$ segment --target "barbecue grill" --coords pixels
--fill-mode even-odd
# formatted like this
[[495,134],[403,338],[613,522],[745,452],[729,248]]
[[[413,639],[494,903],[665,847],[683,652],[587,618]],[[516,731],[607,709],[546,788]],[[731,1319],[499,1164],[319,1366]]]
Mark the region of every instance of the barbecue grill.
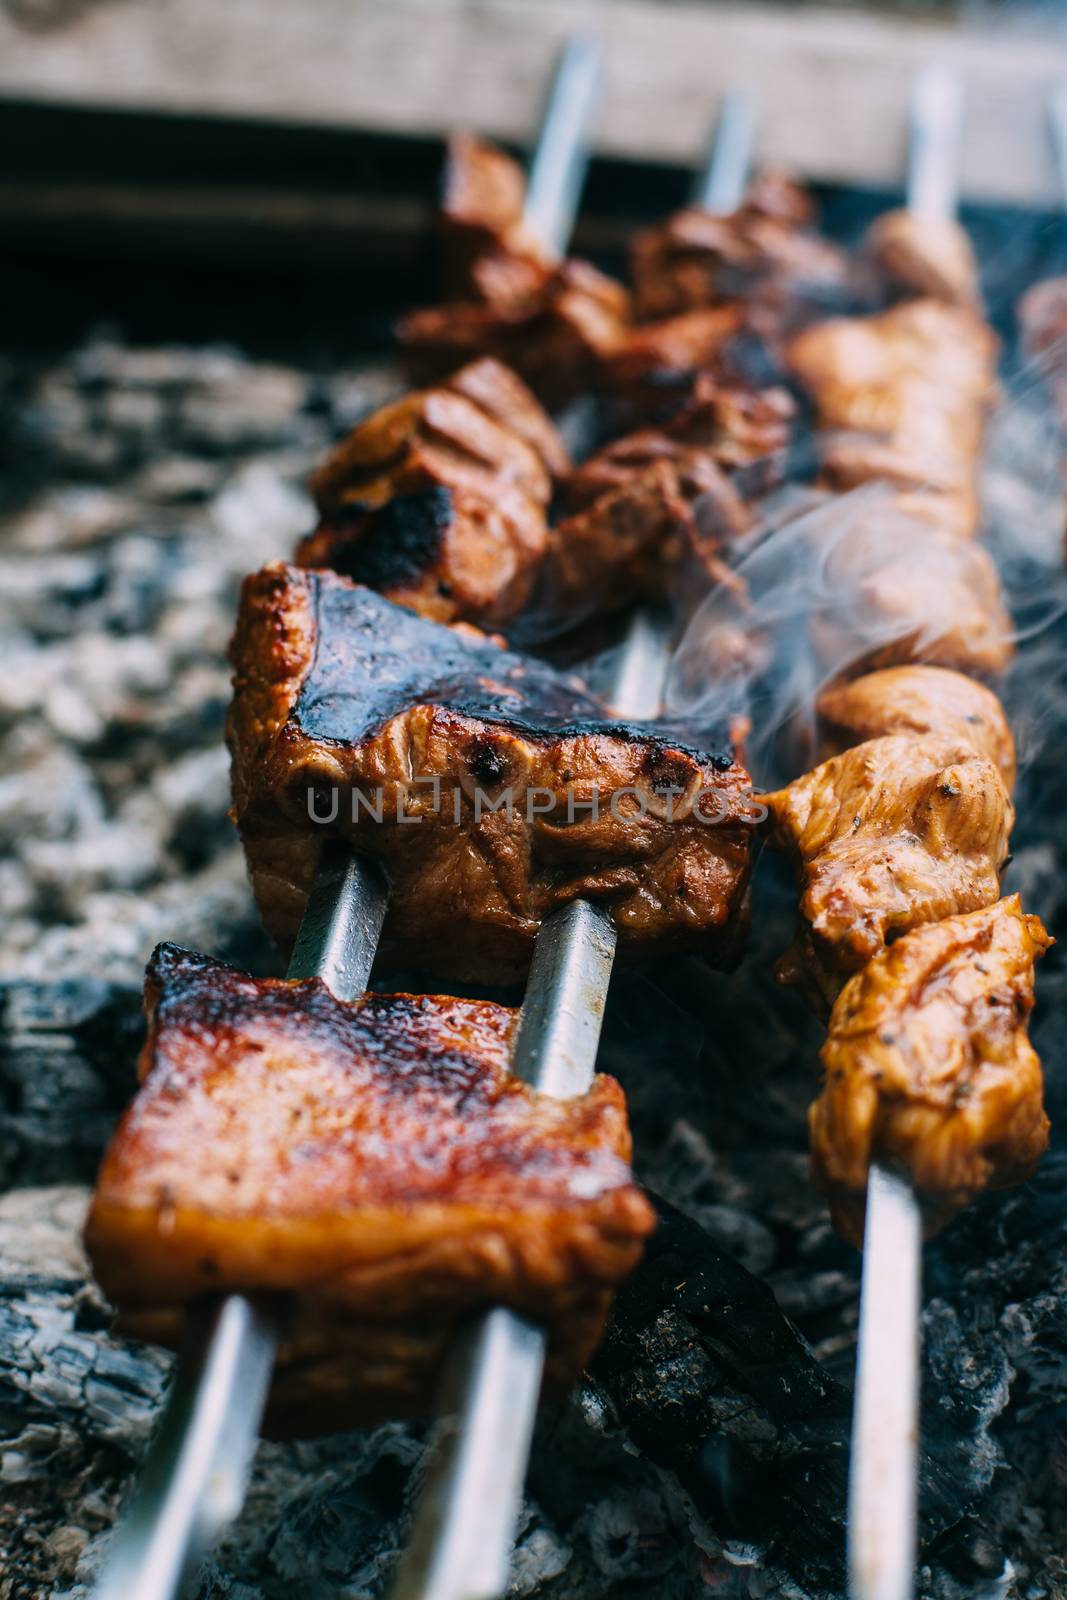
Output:
[[[194,1561],[239,1509],[269,1375],[272,1335],[268,1318],[251,1303],[231,1296],[211,1317],[193,1368],[180,1375],[157,1443],[98,1588],[101,1595],[172,1595]],[[503,1592],[543,1358],[538,1330],[509,1313],[491,1312],[456,1354],[449,1393],[460,1396],[398,1581],[397,1595],[488,1596]],[[850,1574],[857,1596],[902,1597],[914,1589],[919,1221],[911,1193],[892,1174],[875,1169],[869,1199],[850,1503]],[[560,1093],[592,1076],[615,941],[611,920],[581,901],[544,923],[527,987],[516,1053],[520,1073],[545,1093]],[[385,910],[385,887],[371,867],[349,856],[332,856],[319,877],[289,970],[290,977],[322,975],[341,998],[359,994],[366,985]],[[580,43],[569,50],[560,68],[531,170],[529,218],[547,242],[563,243],[577,204],[595,69],[595,51]],[[952,144],[960,126],[956,85],[942,74],[921,80],[914,101],[909,199],[925,216],[951,213],[953,188]],[[742,98],[726,102],[710,162],[695,192],[712,209],[730,210],[743,184],[754,127],[752,101]],[[655,619],[643,614],[630,624],[614,695],[617,707],[634,717],[655,714],[666,663],[664,640]]]

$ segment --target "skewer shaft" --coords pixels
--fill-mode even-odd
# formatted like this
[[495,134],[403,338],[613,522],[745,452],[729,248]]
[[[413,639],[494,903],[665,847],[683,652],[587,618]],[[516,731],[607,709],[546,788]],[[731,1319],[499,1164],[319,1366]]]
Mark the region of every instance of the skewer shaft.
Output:
[[725,215],[736,211],[742,202],[748,177],[756,123],[756,101],[750,93],[736,91],[725,95],[714,131],[708,161],[692,187],[692,204],[716,214]]
[[[848,1560],[850,1591],[855,1600],[912,1600],[916,1554],[922,1225],[919,1201],[907,1181],[875,1161],[868,1182],[849,1493]],[[952,216],[956,210],[958,149],[962,117],[962,94],[958,79],[946,70],[931,67],[916,80],[911,109],[907,207],[917,216],[938,221]]]
[[[475,1321],[453,1353],[433,1457],[411,1537],[389,1600],[494,1600],[506,1591],[510,1558],[541,1385],[545,1354],[545,1335],[517,1314],[497,1309]],[[543,1093],[564,1097],[583,1093],[592,1082],[616,944],[616,931],[610,916],[587,901],[569,903],[544,921],[538,933],[512,1060],[515,1072]],[[643,720],[659,713],[669,657],[668,636],[662,619],[643,609],[630,620],[610,699],[620,715]],[[731,137],[728,160],[719,163],[720,182],[726,191],[734,165],[740,190],[748,167],[752,123],[745,137]]]
[[[96,1600],[172,1600],[225,1526],[242,1508],[278,1340],[270,1312],[242,1295],[228,1295],[191,1332],[136,1492],[113,1539],[104,1571],[95,1592]],[[385,914],[388,892],[379,870],[346,850],[326,850],[315,881],[286,976],[293,978],[321,977],[340,999],[353,999],[365,990]]]
[[[400,1568],[391,1600],[491,1600],[504,1593],[540,1390],[546,1347],[544,1332],[516,1313],[496,1308],[472,1322],[454,1349],[447,1374],[435,1448],[411,1540]],[[611,916],[586,901],[574,901],[547,918],[538,934],[516,1040],[513,1070],[541,1093],[567,1098],[585,1092],[592,1083],[616,940]]]
[[595,40],[578,37],[569,40],[562,52],[542,115],[540,130],[528,174],[524,219],[528,231],[552,254],[563,254],[572,234],[588,164],[588,138],[599,101],[600,51]]
[[1061,84],[1051,91],[1048,101],[1048,113],[1061,203],[1067,208],[1067,84]]

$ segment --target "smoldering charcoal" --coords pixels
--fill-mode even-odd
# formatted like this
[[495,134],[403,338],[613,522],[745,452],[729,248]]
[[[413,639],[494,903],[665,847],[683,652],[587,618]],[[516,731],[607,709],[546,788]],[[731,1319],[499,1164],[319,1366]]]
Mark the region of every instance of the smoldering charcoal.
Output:
[[[160,937],[220,956],[258,974],[277,971],[277,957],[260,931],[231,824],[223,724],[230,686],[225,654],[241,575],[289,552],[313,522],[307,475],[352,417],[403,386],[400,372],[370,363],[326,372],[252,359],[229,347],[139,346],[108,335],[49,360],[21,360],[4,373],[0,409],[7,474],[0,559],[0,623],[10,642],[0,693],[0,971],[0,1428],[0,1521],[5,1595],[87,1596],[167,1385],[169,1356],[110,1334],[110,1314],[89,1276],[78,1238],[96,1162],[133,1084],[144,960]],[[619,1302],[592,1371],[572,1398],[540,1415],[508,1595],[564,1600],[843,1595],[844,1509],[859,1276],[857,1253],[836,1238],[809,1179],[805,1121],[823,1031],[769,970],[792,936],[795,899],[784,869],[763,863],[749,952],[738,971],[718,975],[688,960],[626,976],[612,996],[601,1063],[628,1091],[639,1178],[657,1198],[662,1224]],[[1045,1063],[1053,1148],[1029,1186],[981,1199],[926,1249],[923,1327],[923,1600],[1035,1600],[1067,1589],[1061,1529],[1067,1514],[1067,1067],[1060,1023],[1067,987],[1055,950],[1042,969],[1033,1039]],[[240,1600],[384,1595],[422,1477],[425,1425],[394,1422],[365,1433],[259,1447],[246,1509],[205,1564],[197,1593]],[[1063,485],[1051,468],[1051,423],[1037,388],[1011,368],[1007,401],[992,427],[987,486],[992,537],[1016,615],[1032,633],[1008,676],[1006,701],[1022,750],[1014,860],[1005,883],[1056,928],[1065,880],[1062,751],[1067,732],[1067,597],[1058,567]],[[1010,306],[1019,281],[989,284],[995,310]]]

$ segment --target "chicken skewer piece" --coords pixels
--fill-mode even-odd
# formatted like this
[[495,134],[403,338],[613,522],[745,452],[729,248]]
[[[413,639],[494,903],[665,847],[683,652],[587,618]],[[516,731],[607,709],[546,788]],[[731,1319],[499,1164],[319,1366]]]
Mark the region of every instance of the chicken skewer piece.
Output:
[[[184,1360],[136,1494],[115,1539],[96,1594],[99,1600],[172,1600],[226,1524],[240,1511],[267,1393],[277,1338],[272,1318],[245,1296],[229,1295],[210,1314],[192,1359]],[[289,979],[321,977],[340,999],[354,999],[366,989],[387,907],[388,891],[378,868],[345,852],[326,856],[317,876],[287,972]],[[601,912],[582,904],[564,908],[545,935],[552,951],[562,945],[562,960],[534,962],[541,982],[563,980],[559,994],[538,993],[533,972],[526,1005],[547,1023],[519,1031],[517,1070],[542,1087],[535,1056],[550,1064],[571,1059],[589,1064],[582,1086],[592,1077],[602,1004],[594,1020],[574,1003],[574,984],[581,986],[587,967],[605,995],[615,931]],[[547,102],[531,171],[527,218],[553,246],[569,233],[584,173],[588,125],[596,102],[599,54],[588,40],[574,40],[564,49]],[[515,1373],[507,1355],[535,1347],[538,1382],[545,1344],[541,1332],[513,1313],[498,1311],[486,1319],[487,1336],[472,1346],[471,1378],[486,1364],[504,1380],[496,1392],[511,1397]],[[514,1514],[526,1451],[516,1455],[518,1479],[497,1520],[505,1572]],[[592,1049],[574,1049],[568,1028],[583,1040],[593,1026]],[[479,1528],[479,1544],[491,1527],[490,1506]]]
[[[545,1346],[542,1332],[514,1314],[494,1310],[474,1324],[456,1351],[445,1385],[452,1404],[443,1414],[437,1448],[409,1543],[390,1600],[495,1600],[507,1587],[509,1561],[539,1394]],[[514,1071],[546,1093],[573,1093],[586,1088],[593,1074],[615,948],[615,928],[606,913],[579,899],[544,921],[537,940],[516,1042]],[[629,623],[610,698],[616,710],[629,718],[653,717],[659,712],[669,656],[661,617],[641,609]],[[699,190],[731,210],[742,192],[750,160],[753,119],[728,102],[719,126],[727,144],[715,140]]]
[[[922,1226],[919,1202],[908,1182],[879,1163],[872,1164],[868,1183],[848,1504],[848,1572],[852,1600],[911,1600],[916,1550],[919,1383],[919,1326]],[[954,75],[932,68],[917,79],[911,104],[908,208],[922,218],[951,218],[956,208],[956,159],[962,111],[961,87]]]

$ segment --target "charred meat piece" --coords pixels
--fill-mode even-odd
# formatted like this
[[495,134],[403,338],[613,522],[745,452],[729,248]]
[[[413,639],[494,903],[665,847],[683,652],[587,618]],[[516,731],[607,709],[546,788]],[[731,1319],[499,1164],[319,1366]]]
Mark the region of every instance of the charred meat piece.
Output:
[[920,217],[903,208],[883,213],[868,230],[862,252],[877,275],[883,290],[897,297],[925,297],[979,311],[981,303],[977,263],[967,231],[953,219]]
[[919,737],[934,736],[970,744],[976,753],[996,763],[1009,794],[1014,786],[1016,767],[1015,744],[999,699],[988,688],[961,673],[923,665],[890,668],[827,687],[819,695],[816,706],[824,758],[828,758],[856,744],[884,735],[908,733]]
[[438,224],[441,241],[446,296],[498,304],[524,297],[539,286],[553,263],[523,227],[526,181],[522,166],[499,147],[468,132],[455,132],[448,139]]
[[709,454],[691,449],[661,457],[623,477],[622,486],[605,491],[587,507],[563,520],[555,529],[545,569],[544,603],[550,612],[572,617],[612,609],[648,595],[666,595],[690,605],[717,585],[744,586],[722,561],[723,553],[752,527],[753,517],[744,500]]
[[425,620],[332,573],[305,571],[277,563],[246,580],[232,653],[235,689],[229,724],[235,817],[245,845],[253,886],[267,929],[286,947],[295,935],[323,844],[329,836],[343,837],[383,863],[392,883],[382,954],[392,962],[499,985],[524,972],[541,919],[555,907],[581,896],[610,905],[619,929],[620,954],[634,958],[688,949],[721,959],[733,951],[743,919],[754,832],[748,779],[724,736],[721,749],[693,749],[666,727],[612,722],[584,688],[547,666]]
[[778,969],[779,981],[799,984],[815,1010],[825,1015],[846,977],[872,959],[885,945],[917,926],[990,905],[998,898],[1000,873],[1006,861],[1014,810],[998,768],[965,741],[898,734],[874,739],[852,747],[781,790],[762,797],[769,811],[769,841],[792,858],[802,887],[800,932]]
[[331,1431],[431,1409],[443,1356],[459,1319],[488,1304],[508,1305],[548,1326],[550,1377],[573,1380],[599,1338],[613,1289],[635,1264],[654,1215],[631,1179],[625,1100],[615,1080],[601,1076],[585,1095],[566,1101],[538,1095],[508,1071],[516,1013],[499,1005],[434,996],[368,995],[353,1003],[339,1002],[320,981],[260,980],[166,944],[154,953],[145,988],[150,1029],[141,1059],[142,1088],[116,1131],[103,1163],[86,1232],[95,1273],[130,1335],[176,1344],[189,1309],[201,1296],[226,1291],[262,1295],[278,1306],[284,1331],[267,1418],[271,1430],[289,1434]]
[[817,413],[823,481],[837,491],[880,479],[904,492],[911,512],[959,538],[974,536],[979,520],[976,475],[986,416],[996,396],[996,337],[974,312],[930,299],[908,301],[876,317],[831,319],[804,331],[791,342],[788,360],[795,375],[813,397]]
[[757,492],[764,492],[780,480],[793,431],[796,407],[790,394],[782,388],[754,389],[722,384],[709,375],[700,376],[683,408],[661,427],[642,427],[605,446],[569,474],[564,483],[565,501],[572,510],[586,509],[603,493],[622,488],[647,467],[663,460],[676,461],[692,450],[700,451],[725,471],[760,467],[758,483],[751,485],[752,473],[745,474],[747,483]]
[[988,906],[915,929],[874,959],[844,987],[834,1007],[822,1055],[825,1085],[808,1113],[816,1178],[830,1197],[835,1226],[856,1244],[861,1244],[867,1177],[873,1159],[901,1168],[923,1198],[928,1233],[934,1231],[982,1191],[1022,1182],[1032,1174],[1048,1143],[1041,1064],[1026,1036],[1033,1000],[1035,960],[1053,943],[1038,917],[1023,914],[1017,895]]
[[568,260],[545,270],[537,284],[517,293],[509,282],[508,293],[477,300],[457,300],[411,313],[400,322],[398,334],[417,370],[436,375],[478,355],[490,355],[513,367],[544,398],[557,403],[578,392],[600,386],[603,364],[625,341],[631,320],[630,296],[624,287],[585,261]]
[[723,216],[695,206],[683,210],[657,226],[636,235],[630,252],[637,313],[642,320],[665,317],[732,299],[763,299],[780,306],[788,298],[794,315],[805,300],[839,305],[849,291],[850,271],[847,255],[814,231],[811,198],[785,174],[769,172],[735,213]]
[[297,550],[301,565],[335,569],[436,620],[499,624],[517,614],[528,598],[548,541],[546,514],[553,476],[566,470],[567,455],[546,414],[520,380],[501,364],[485,359],[463,369],[442,385],[408,395],[367,417],[340,443],[313,476],[312,487],[323,521]]
[[1012,659],[1014,626],[1004,605],[998,572],[987,550],[976,541],[961,539],[918,518],[909,500],[873,485],[829,501],[807,517],[802,531],[819,566],[822,592],[811,616],[810,629],[817,656],[829,676],[852,675],[882,667],[922,662],[988,678],[1002,671]]

